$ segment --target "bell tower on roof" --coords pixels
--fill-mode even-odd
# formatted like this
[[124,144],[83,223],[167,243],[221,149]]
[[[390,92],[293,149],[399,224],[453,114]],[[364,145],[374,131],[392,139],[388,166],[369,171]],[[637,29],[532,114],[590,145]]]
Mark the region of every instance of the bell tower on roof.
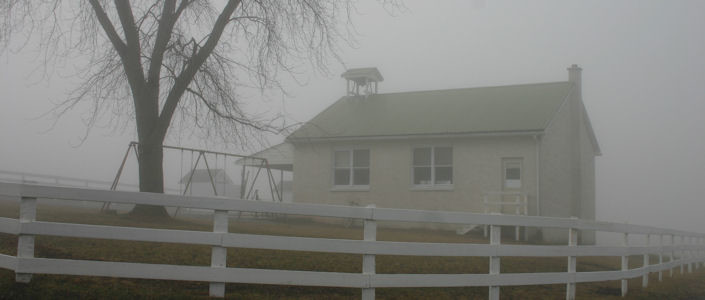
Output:
[[347,79],[347,96],[367,96],[378,93],[378,83],[384,80],[378,68],[372,67],[370,68],[359,68],[349,69],[342,74],[341,77]]

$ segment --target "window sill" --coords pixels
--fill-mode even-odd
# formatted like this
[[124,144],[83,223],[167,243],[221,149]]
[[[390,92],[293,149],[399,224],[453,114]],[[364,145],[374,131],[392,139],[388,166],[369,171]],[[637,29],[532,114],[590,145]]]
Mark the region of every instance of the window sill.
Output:
[[410,188],[411,191],[453,191],[454,187],[452,184],[450,185],[415,185]]
[[362,186],[335,186],[330,189],[331,192],[366,192],[370,190],[369,185],[363,185],[365,186],[360,185]]

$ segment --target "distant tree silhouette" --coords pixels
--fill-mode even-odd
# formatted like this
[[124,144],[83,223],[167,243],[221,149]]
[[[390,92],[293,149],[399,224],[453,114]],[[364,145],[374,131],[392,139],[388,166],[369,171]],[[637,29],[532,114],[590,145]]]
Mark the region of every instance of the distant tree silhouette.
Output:
[[[263,131],[278,131],[282,127],[274,125],[278,117],[263,118],[245,112],[238,90],[246,86],[263,89],[280,87],[276,76],[280,71],[292,73],[296,64],[304,59],[320,70],[326,71],[326,62],[331,57],[337,58],[336,51],[340,42],[351,42],[349,18],[353,5],[349,0],[241,0],[217,1],[195,0],[125,1],[90,0],[86,1],[20,0],[5,0],[0,7],[0,47],[6,52],[14,35],[22,34],[26,47],[36,40],[46,64],[78,57],[88,60],[79,74],[84,81],[55,109],[59,116],[82,101],[93,103],[88,122],[89,129],[101,116],[124,117],[134,121],[139,143],[139,191],[163,193],[163,143],[175,116],[206,137],[214,135],[227,139],[233,138],[241,140],[256,137]],[[167,216],[163,207],[137,206],[133,214]]]

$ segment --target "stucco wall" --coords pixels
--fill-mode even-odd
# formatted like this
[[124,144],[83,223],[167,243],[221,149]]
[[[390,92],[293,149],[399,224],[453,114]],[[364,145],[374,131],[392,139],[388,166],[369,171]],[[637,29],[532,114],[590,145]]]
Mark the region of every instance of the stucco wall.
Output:
[[[482,193],[486,191],[500,191],[502,184],[502,158],[523,158],[522,175],[523,191],[529,194],[530,215],[535,213],[536,193],[536,142],[532,136],[516,136],[514,137],[479,137],[450,139],[444,138],[426,139],[381,140],[353,142],[300,142],[295,144],[294,171],[294,201],[299,202],[349,205],[353,201],[359,205],[374,204],[378,207],[403,208],[433,210],[483,212]],[[451,190],[423,190],[415,188],[412,184],[412,148],[418,146],[453,146],[453,186]],[[368,191],[335,191],[332,182],[332,171],[333,151],[350,147],[370,149],[370,185]]]

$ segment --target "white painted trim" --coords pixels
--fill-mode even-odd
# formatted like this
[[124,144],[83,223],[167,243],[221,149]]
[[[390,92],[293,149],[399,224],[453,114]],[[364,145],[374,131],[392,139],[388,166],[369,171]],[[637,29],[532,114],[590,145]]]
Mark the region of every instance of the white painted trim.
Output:
[[370,185],[352,185],[348,186],[338,185],[334,185],[333,187],[329,189],[329,191],[334,192],[368,192],[370,189]]
[[[353,146],[347,147],[336,147],[332,148],[331,159],[331,166],[330,191],[369,191],[369,187],[372,182],[371,170],[372,166],[372,152],[369,147]],[[364,150],[368,151],[368,165],[366,168],[368,171],[368,185],[354,185],[354,172],[355,168],[354,163],[354,150]],[[345,169],[349,169],[349,183],[345,185],[338,185],[335,183],[336,163],[335,156],[337,152],[347,152],[349,156],[349,166]],[[364,167],[358,167],[358,169],[364,169]]]
[[553,113],[553,115],[545,125],[544,128],[544,132],[550,129],[555,119],[560,113],[562,111],[569,101],[575,88],[574,84],[571,88],[571,89],[567,95],[565,97],[563,101],[559,106],[557,110]]
[[414,185],[409,188],[410,191],[453,191],[454,189],[454,185],[452,184],[440,184],[436,185]]
[[294,144],[299,143],[333,141],[356,141],[379,140],[397,140],[420,139],[462,138],[473,137],[523,136],[542,135],[546,131],[542,129],[538,130],[514,131],[482,132],[445,133],[443,134],[418,134],[396,135],[361,136],[345,137],[313,138],[287,138],[287,141]]
[[593,147],[593,152],[595,156],[600,156],[602,155],[600,147],[593,129],[590,119],[583,101],[581,98],[580,105],[581,103],[582,118],[585,124],[584,124],[587,129],[589,137]]
[[[454,186],[456,169],[455,164],[456,159],[455,156],[456,150],[453,144],[445,143],[439,144],[420,144],[411,146],[410,165],[411,174],[410,175],[411,185],[410,190],[415,191],[432,191],[437,190],[452,191]],[[430,165],[420,167],[429,167],[431,170],[431,177],[430,179],[431,183],[427,184],[415,184],[414,181],[415,172],[414,155],[416,149],[421,149],[424,148],[431,148],[430,158],[431,160]],[[448,167],[448,165],[437,165],[435,161],[435,154],[436,148],[451,148],[451,162],[450,166],[451,170],[451,183],[436,184],[435,182],[436,178],[435,167]]]
[[[526,187],[524,171],[524,164],[525,158],[520,156],[509,156],[500,158],[501,168],[500,176],[501,184],[500,182],[503,191],[522,191],[526,190]],[[518,188],[506,187],[506,169],[508,163],[519,163],[519,175],[520,179],[519,180],[520,185]]]

